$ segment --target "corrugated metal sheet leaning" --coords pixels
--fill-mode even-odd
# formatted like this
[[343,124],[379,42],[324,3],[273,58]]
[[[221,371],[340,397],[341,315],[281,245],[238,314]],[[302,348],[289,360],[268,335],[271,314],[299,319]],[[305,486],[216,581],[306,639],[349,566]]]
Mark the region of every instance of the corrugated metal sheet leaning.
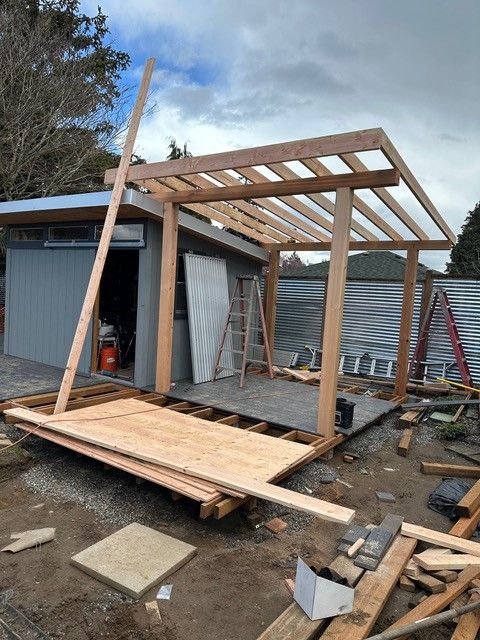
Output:
[[[376,358],[375,376],[384,377],[387,372],[388,361],[396,359],[403,288],[403,284],[397,282],[349,281],[346,288],[341,353],[346,355],[343,370],[348,373],[353,373],[357,356],[369,355],[361,359],[359,373],[366,374],[370,372],[371,357]],[[305,348],[306,344],[318,347],[320,343],[324,298],[324,281],[281,278],[278,289],[275,347],[279,349],[299,351],[299,363],[310,363],[311,353]],[[471,371],[473,379],[480,384],[480,280],[434,279],[434,287],[442,287],[447,291]],[[427,356],[429,361],[441,362],[454,360],[447,330],[439,309],[435,312]],[[412,355],[418,334],[422,284],[417,284],[412,332],[411,350]],[[453,380],[460,380],[458,369],[455,364],[448,374]],[[429,376],[441,375],[441,366],[429,367]]]

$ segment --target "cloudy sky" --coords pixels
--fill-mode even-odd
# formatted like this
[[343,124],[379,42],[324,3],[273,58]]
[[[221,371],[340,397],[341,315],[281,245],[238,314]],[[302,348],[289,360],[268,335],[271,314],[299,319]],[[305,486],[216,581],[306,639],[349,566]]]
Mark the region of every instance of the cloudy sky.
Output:
[[[186,140],[193,155],[380,126],[384,128],[453,230],[458,233],[466,214],[480,199],[480,0],[242,0],[140,0],[130,1],[104,0],[99,3],[108,17],[114,45],[129,52],[134,64],[123,80],[128,85],[137,85],[146,57],[155,56],[157,61],[153,87],[155,110],[143,120],[136,150],[149,161],[162,160],[166,154],[167,137],[173,136],[181,143]],[[420,260],[436,268],[442,268],[449,254],[424,252]],[[94,12],[99,1],[83,0],[83,10]],[[415,217],[418,211],[413,204],[410,213]]]

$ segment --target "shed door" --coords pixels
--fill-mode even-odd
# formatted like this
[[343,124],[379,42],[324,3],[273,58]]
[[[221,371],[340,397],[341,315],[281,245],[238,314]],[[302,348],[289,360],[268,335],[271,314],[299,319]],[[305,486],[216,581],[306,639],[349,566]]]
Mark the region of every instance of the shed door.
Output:
[[[227,318],[229,306],[229,297],[226,262],[222,259],[192,254],[185,254],[184,258],[190,340],[192,361],[193,383],[199,383],[212,380],[215,360]],[[232,350],[232,334],[228,333],[224,348],[231,350],[223,352],[220,364],[228,369],[221,372],[218,377],[226,377],[233,374],[234,362]]]
[[[96,251],[87,249],[7,249],[7,286],[5,343],[4,350],[6,354],[63,368],[65,367],[79,316]],[[78,369],[79,373],[89,374],[90,367],[92,335],[90,327],[81,356]]]

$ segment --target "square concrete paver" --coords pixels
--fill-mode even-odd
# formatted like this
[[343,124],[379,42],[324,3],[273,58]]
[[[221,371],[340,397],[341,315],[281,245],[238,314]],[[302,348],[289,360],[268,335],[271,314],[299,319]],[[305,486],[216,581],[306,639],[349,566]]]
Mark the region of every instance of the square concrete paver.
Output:
[[120,530],[72,557],[71,563],[93,577],[135,598],[141,597],[145,592],[181,567],[197,553],[196,547],[137,523],[133,523]]

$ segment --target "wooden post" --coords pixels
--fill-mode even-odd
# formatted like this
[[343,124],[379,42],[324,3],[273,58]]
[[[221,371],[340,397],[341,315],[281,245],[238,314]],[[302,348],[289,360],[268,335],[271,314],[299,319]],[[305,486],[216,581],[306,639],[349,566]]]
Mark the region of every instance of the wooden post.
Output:
[[54,411],[55,414],[65,411],[92,315],[113,231],[127,176],[141,117],[146,100],[155,60],[151,57],[146,63],[136,102],[133,110],[115,181],[105,219],[95,259],[80,315]]
[[418,249],[412,248],[407,251],[407,257],[404,280],[403,300],[401,316],[399,341],[397,355],[397,366],[395,384],[395,394],[403,397],[406,393],[408,378],[409,360],[410,340],[414,307],[418,260]]
[[266,335],[269,345],[271,358],[273,358],[276,318],[276,310],[278,283],[280,262],[280,251],[271,250],[269,254],[269,260],[268,271],[265,283],[266,287],[265,296],[265,305]]
[[171,384],[171,376],[174,318],[174,313],[176,282],[176,273],[178,242],[178,222],[179,204],[165,203],[164,208],[160,285],[159,314],[158,327],[156,374],[155,391],[162,393],[169,392]]
[[328,286],[325,307],[325,315],[322,346],[321,380],[320,384],[317,432],[326,438],[334,437],[340,345],[349,244],[349,240],[352,211],[353,191],[349,188],[341,188],[336,191],[335,211],[331,250],[331,255],[328,276]]

